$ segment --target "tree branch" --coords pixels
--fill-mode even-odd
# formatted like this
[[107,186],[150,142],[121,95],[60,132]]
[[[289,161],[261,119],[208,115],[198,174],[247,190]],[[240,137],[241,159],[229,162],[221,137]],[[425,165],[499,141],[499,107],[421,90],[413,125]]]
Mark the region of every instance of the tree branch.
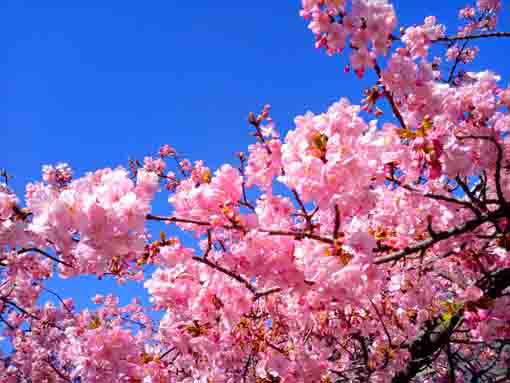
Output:
[[[407,366],[394,377],[392,383],[409,383],[416,375],[428,362],[431,356],[449,342],[452,334],[455,328],[463,319],[463,309],[456,313],[446,325],[444,321],[436,320],[436,325],[429,329],[422,331],[408,347],[411,354],[411,358]],[[510,268],[506,268],[492,273],[488,279],[484,278],[481,282],[477,283],[478,287],[485,285],[484,292],[484,296],[493,299],[500,297],[505,289],[510,286]]]
[[498,198],[500,204],[505,205],[506,201],[504,195],[501,184],[501,174],[503,162],[503,150],[501,146],[494,137],[490,136],[472,136],[471,135],[467,136],[458,137],[459,140],[472,139],[486,140],[491,142],[495,145],[497,152],[496,168],[495,173],[495,178],[496,190]]
[[227,269],[203,257],[197,256],[193,256],[193,260],[204,264],[228,276],[242,284],[249,290],[254,294],[258,293],[257,292],[254,286],[247,280],[234,272]]
[[[403,129],[407,129],[406,123],[405,123],[404,119],[397,106],[392,93],[388,90],[384,84],[383,85],[383,93],[384,95],[388,100],[392,109],[393,113],[399,122],[402,128]],[[374,64],[374,69],[377,75],[380,80],[382,79],[382,71],[380,67],[376,61]]]
[[396,261],[406,256],[428,248],[443,240],[472,231],[487,222],[496,219],[502,218],[506,215],[505,209],[501,208],[493,212],[492,212],[485,216],[468,221],[463,224],[448,230],[436,233],[435,237],[424,240],[391,254],[375,258],[374,263],[377,264],[381,264],[393,261]]
[[449,42],[467,40],[474,40],[479,39],[496,37],[497,38],[505,38],[510,37],[510,32],[490,32],[492,33],[487,33],[475,34],[462,36],[456,35],[458,36],[452,36],[442,37],[434,40],[431,42]]
[[72,268],[74,267],[70,264],[57,258],[42,250],[34,247],[35,248],[24,248],[16,252],[19,254],[23,254],[29,252],[35,252],[45,256],[46,257],[60,264],[62,264],[68,267]]

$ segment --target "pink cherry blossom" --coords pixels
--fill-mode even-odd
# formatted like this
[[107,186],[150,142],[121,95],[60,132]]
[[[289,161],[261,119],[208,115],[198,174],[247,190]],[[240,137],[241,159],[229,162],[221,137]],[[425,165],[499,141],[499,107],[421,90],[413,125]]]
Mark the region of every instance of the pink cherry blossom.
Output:
[[[315,45],[330,55],[346,55],[356,75],[364,78],[367,88],[359,92],[361,106],[342,97],[323,111],[305,112],[294,118],[294,125],[281,136],[267,104],[248,116],[253,142],[231,162],[210,168],[203,160],[183,159],[171,145],[163,145],[155,155],[129,161],[129,167],[104,168],[79,176],[65,163],[43,166],[42,179],[26,185],[24,198],[14,195],[7,172],[1,171],[0,198],[0,324],[6,348],[0,356],[0,382],[44,382],[217,383],[394,382],[506,381],[510,338],[510,172],[510,90],[500,75],[471,64],[484,54],[484,40],[509,35],[495,32],[501,1],[479,1],[460,10],[458,34],[452,34],[431,15],[422,24],[396,30],[398,7],[385,0],[303,0],[301,12],[315,38]],[[77,277],[108,279],[122,285],[144,285],[151,302],[144,306],[142,297],[115,296],[106,288],[90,292],[89,307],[51,287],[57,278],[88,286]]]

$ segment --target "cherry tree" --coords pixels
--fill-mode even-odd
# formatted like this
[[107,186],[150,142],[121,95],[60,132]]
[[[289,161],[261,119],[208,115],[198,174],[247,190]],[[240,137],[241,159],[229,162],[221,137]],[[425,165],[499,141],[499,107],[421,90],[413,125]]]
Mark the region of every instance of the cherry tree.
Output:
[[[469,72],[468,67],[483,48],[483,40],[509,38],[510,33],[497,30],[501,7],[500,0],[481,0],[459,11],[461,27],[453,34],[432,15],[420,25],[401,28],[393,5],[387,0],[303,0],[301,14],[315,38],[315,46],[329,55],[349,55],[349,65],[344,69],[360,77],[375,73],[377,80],[365,92],[360,106],[342,98],[320,114],[309,112],[295,118],[295,127],[281,138],[267,106],[247,118],[255,142],[230,163],[212,171],[202,160],[191,161],[167,144],[158,153],[124,167],[100,169],[75,179],[69,165],[43,166],[42,180],[27,184],[23,200],[10,191],[7,172],[0,190],[0,324],[13,349],[1,356],[0,377],[1,382],[147,382],[261,382],[510,382],[510,88],[502,87],[500,77],[491,71]],[[71,278],[82,275],[143,283],[151,297],[152,307],[145,307],[136,299],[124,307],[114,295],[92,297],[95,309],[75,310],[73,299],[46,287],[50,278]],[[169,224],[195,237],[196,245],[186,245],[180,238],[168,235]],[[167,209],[157,212],[151,207],[157,192],[168,197]],[[164,229],[156,240],[147,229],[147,221],[158,221]],[[43,292],[53,295],[53,301],[40,301]],[[163,318],[156,323],[151,312],[160,311]]]

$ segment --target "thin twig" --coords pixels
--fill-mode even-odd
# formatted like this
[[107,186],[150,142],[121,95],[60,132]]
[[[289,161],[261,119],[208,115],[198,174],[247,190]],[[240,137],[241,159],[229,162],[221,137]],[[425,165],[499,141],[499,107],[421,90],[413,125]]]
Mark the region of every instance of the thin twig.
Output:
[[68,267],[73,268],[74,267],[70,264],[57,258],[42,250],[34,247],[35,248],[24,248],[20,250],[17,251],[18,254],[21,254],[29,252],[35,252],[45,256],[46,257],[56,262],[64,265]]
[[510,37],[510,32],[492,32],[490,33],[486,33],[476,34],[461,36],[459,35],[455,36],[451,36],[441,37],[434,40],[431,42],[449,42],[465,40],[473,40],[487,38],[495,37],[499,38],[504,37]]
[[[401,125],[402,129],[407,129],[407,127],[403,117],[395,101],[392,93],[388,90],[384,84],[383,85],[383,93],[389,102],[394,115],[397,119]],[[374,68],[374,69],[377,75],[380,80],[382,79],[382,71],[379,65],[375,61]]]
[[175,347],[173,347],[169,349],[159,356],[158,359],[162,359],[164,358],[174,350],[175,350]]
[[46,360],[49,365],[58,376],[62,379],[63,379],[68,382],[72,382],[71,378],[70,378],[65,375],[51,363],[50,359]]
[[242,284],[250,291],[254,294],[258,293],[255,288],[251,283],[241,276],[232,271],[229,270],[203,257],[197,256],[193,256],[193,260],[204,264],[228,276]]
[[443,240],[475,230],[477,228],[483,224],[494,219],[504,218],[506,211],[501,208],[493,212],[492,212],[485,216],[468,221],[463,224],[441,232],[437,232],[435,238],[430,238],[419,242],[391,254],[375,258],[374,262],[376,265],[399,260],[409,255],[430,247]]
[[457,138],[461,140],[468,139],[473,139],[486,140],[491,142],[495,145],[497,152],[497,157],[495,174],[495,178],[496,190],[499,201],[502,205],[506,205],[506,201],[504,195],[501,184],[501,175],[503,159],[503,150],[501,146],[494,137],[490,136],[477,136],[470,135],[466,136],[459,137]]

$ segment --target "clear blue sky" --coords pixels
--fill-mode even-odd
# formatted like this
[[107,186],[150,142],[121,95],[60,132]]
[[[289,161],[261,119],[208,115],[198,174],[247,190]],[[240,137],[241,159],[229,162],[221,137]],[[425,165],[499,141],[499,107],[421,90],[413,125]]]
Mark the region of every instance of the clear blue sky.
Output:
[[[233,153],[245,149],[251,140],[247,133],[246,114],[269,102],[273,107],[272,113],[281,131],[291,129],[294,116],[309,110],[320,112],[341,96],[347,96],[354,102],[359,102],[363,84],[370,84],[370,78],[361,83],[351,75],[344,75],[345,58],[331,58],[313,48],[313,37],[299,15],[299,0],[217,1],[166,1],[98,0],[78,1],[2,0],[0,7],[0,139],[2,153],[0,165],[14,175],[12,186],[21,196],[26,182],[39,179],[41,166],[63,161],[71,164],[78,176],[89,170],[126,164],[128,158],[140,158],[157,150],[161,144],[169,143],[193,159],[204,159],[213,168],[226,161],[234,160]],[[437,14],[440,21],[455,22],[458,8],[466,4],[466,0],[436,0],[422,1],[394,0],[401,26],[420,23],[426,15]],[[480,46],[488,56],[479,60],[477,67],[494,69],[504,76],[508,74],[510,41],[498,41],[498,45],[484,41]],[[82,284],[81,280],[51,283],[54,288],[76,296],[80,304],[97,290],[107,291],[113,285],[107,282]],[[128,287],[117,291],[122,295],[143,294],[143,289]],[[502,29],[509,30],[509,10],[504,8]],[[165,203],[157,203],[157,213],[166,213]]]

